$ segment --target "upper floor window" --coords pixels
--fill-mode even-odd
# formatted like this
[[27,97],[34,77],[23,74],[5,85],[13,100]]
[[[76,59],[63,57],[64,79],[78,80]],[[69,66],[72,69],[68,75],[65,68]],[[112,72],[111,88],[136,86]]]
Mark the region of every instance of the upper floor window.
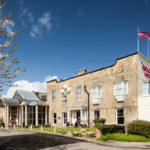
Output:
[[52,101],[56,101],[56,90],[53,90],[52,93]]
[[101,86],[96,86],[92,87],[92,95],[91,93],[92,97],[93,104],[98,104],[100,100],[101,96],[102,98]]
[[81,86],[78,86],[76,89],[76,99],[77,101],[81,101]]
[[114,94],[115,96],[122,95],[127,95],[128,93],[128,82],[126,81],[117,81],[116,83],[115,81]]
[[44,101],[46,101],[46,96],[44,94],[42,97],[41,95],[41,100]]
[[144,82],[143,91],[144,96],[145,95],[150,94],[150,82]]

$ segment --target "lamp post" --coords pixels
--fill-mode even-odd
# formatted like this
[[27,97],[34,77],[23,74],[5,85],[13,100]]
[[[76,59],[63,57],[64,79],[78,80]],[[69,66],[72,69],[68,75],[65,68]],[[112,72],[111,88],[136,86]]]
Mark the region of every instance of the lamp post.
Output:
[[[67,107],[67,95],[71,92],[71,88],[70,88],[65,84],[61,90],[61,92],[63,96],[64,100],[66,103],[66,108],[67,120],[68,122],[68,118]],[[66,123],[66,133],[67,131],[67,121]]]

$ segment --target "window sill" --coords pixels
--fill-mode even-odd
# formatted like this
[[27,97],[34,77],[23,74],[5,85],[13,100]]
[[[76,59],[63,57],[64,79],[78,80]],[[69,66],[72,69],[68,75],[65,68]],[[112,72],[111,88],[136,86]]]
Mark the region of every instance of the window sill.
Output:
[[126,100],[127,95],[114,95],[117,102],[122,102]]
[[99,104],[101,100],[101,98],[96,98],[98,99],[92,99],[92,104]]

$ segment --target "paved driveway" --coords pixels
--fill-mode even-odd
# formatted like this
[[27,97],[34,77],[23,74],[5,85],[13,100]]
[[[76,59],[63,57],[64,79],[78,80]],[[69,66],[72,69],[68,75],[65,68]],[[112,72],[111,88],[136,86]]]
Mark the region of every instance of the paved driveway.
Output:
[[[23,131],[18,131],[4,130],[0,130],[0,150],[126,150],[131,148],[119,148],[107,146],[103,146],[98,144],[87,142],[80,140],[68,137],[65,137],[57,135],[50,134],[38,133]],[[136,149],[132,148],[132,150],[138,150],[136,147]]]

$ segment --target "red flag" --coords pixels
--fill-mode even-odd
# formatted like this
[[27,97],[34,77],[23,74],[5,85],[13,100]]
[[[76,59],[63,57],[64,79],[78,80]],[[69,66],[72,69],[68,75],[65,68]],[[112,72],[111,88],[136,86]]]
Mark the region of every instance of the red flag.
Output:
[[138,38],[150,38],[150,32],[142,31],[138,31]]

